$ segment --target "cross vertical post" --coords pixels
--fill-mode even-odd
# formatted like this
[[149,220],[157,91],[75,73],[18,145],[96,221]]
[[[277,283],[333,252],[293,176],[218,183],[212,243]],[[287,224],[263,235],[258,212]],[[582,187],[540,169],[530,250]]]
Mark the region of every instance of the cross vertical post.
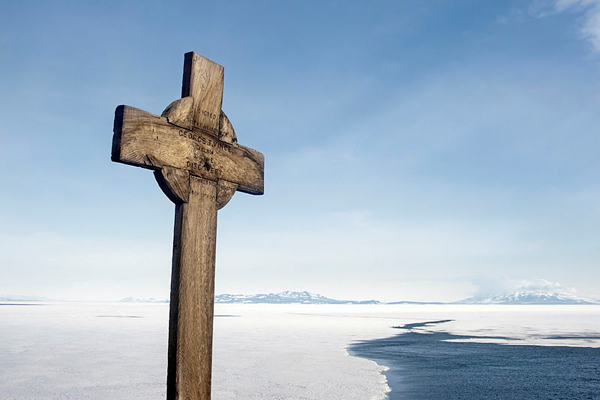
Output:
[[167,399],[210,399],[212,368],[212,337],[213,327],[215,260],[217,219],[216,198],[216,183],[204,179],[191,176],[190,181],[190,194],[188,202],[176,205],[172,276],[171,287],[167,381]]
[[221,109],[224,77],[223,67],[191,51],[185,55],[182,98],[170,104],[160,116],[127,106],[120,106],[116,108],[112,153],[112,161],[153,169],[158,183],[167,196],[176,204],[170,306],[167,384],[167,400],[209,400],[211,395],[212,347],[217,211],[226,205],[237,190],[252,194],[264,194],[264,156],[257,151],[238,144],[233,126]]

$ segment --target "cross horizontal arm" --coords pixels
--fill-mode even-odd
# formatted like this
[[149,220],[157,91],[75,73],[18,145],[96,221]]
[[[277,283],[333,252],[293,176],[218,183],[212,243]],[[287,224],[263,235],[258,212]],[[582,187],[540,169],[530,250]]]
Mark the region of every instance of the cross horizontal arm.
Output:
[[189,171],[190,174],[214,181],[224,180],[238,185],[237,190],[251,194],[264,194],[264,157],[262,153],[238,144],[232,144],[221,141],[212,135],[198,130],[191,131],[171,124],[163,117],[129,106],[121,105],[116,108],[112,154],[113,161],[156,170],[166,167],[171,167]]

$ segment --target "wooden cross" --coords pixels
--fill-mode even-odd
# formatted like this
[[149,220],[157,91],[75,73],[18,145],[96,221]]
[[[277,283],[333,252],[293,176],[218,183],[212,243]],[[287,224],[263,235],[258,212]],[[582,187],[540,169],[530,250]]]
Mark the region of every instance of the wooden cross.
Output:
[[161,189],[176,204],[170,306],[167,388],[167,400],[210,400],[211,386],[213,317],[214,313],[214,280],[217,210],[225,206],[236,191],[258,195],[264,193],[264,156],[259,152],[238,144],[235,132],[228,118],[221,110],[224,79],[223,67],[191,51],[185,55],[182,98],[170,104],[160,116],[124,105],[118,106],[115,112],[114,132],[112,148],[112,161],[152,169]]

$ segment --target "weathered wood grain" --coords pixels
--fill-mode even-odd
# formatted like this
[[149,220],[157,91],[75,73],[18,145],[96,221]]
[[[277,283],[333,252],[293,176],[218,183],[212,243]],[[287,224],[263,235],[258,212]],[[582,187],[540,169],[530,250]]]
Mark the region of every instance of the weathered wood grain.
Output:
[[193,110],[193,127],[209,131],[217,135],[219,127],[224,83],[224,68],[220,65],[194,52],[185,53],[184,68],[184,78],[182,88],[182,98],[189,96],[194,97]]
[[216,200],[217,186],[215,182],[192,176],[190,180],[190,190],[188,202],[176,205],[176,210],[170,309],[169,354],[167,385],[167,400],[209,400],[211,387],[212,345],[214,303],[214,280],[217,216]]
[[220,120],[219,135],[219,140],[229,143],[233,144],[237,143],[237,137],[234,129],[230,121],[224,112],[221,112]]
[[219,180],[217,188],[217,209],[219,210],[225,206],[229,201],[235,193],[238,187],[237,183],[228,182],[223,180]]
[[189,180],[190,176],[189,171],[167,166],[155,171],[155,177],[160,187],[170,200],[177,204],[183,202],[187,202],[189,198],[190,186]]
[[193,130],[193,107],[194,99],[190,96],[176,100],[166,107],[161,116],[167,118],[167,121],[172,124],[189,130]]
[[203,131],[191,131],[170,124],[166,118],[132,107],[122,105],[116,108],[113,143],[112,160],[118,162],[156,170],[166,166],[187,170],[193,175],[214,181],[223,180],[237,184],[240,191],[252,194],[264,194],[264,156],[259,152],[241,145],[223,142]]

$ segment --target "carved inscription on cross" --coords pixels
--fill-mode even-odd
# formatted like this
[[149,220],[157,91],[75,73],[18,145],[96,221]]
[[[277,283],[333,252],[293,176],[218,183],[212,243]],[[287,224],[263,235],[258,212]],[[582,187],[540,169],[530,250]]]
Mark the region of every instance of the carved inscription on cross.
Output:
[[170,104],[160,116],[124,105],[118,106],[115,115],[112,160],[118,162],[154,170],[159,186],[176,205],[170,307],[167,386],[167,400],[209,400],[211,387],[212,341],[214,306],[214,278],[217,210],[225,206],[236,190],[257,195],[264,193],[264,156],[259,152],[238,144],[235,132],[228,118],[221,110],[224,78],[223,67],[191,51],[185,55],[182,98]]

